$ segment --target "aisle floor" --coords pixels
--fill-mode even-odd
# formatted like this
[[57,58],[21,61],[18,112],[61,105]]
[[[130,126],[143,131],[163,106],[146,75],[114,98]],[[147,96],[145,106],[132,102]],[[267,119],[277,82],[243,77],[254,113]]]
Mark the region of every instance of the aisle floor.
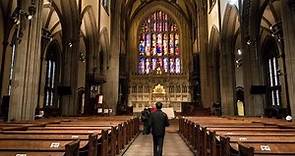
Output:
[[[164,150],[163,155],[166,156],[194,156],[194,155],[190,150],[185,143],[177,133],[168,133],[166,132],[164,143]],[[144,135],[140,134],[132,144],[123,156],[153,156],[152,137],[151,135]]]

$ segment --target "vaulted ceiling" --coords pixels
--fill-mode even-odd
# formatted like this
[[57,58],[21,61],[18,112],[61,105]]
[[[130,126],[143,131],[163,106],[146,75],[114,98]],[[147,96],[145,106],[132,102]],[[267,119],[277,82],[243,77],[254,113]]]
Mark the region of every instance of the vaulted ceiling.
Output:
[[[140,10],[149,4],[155,1],[161,1],[167,3],[172,4],[177,11],[183,15],[187,21],[196,26],[197,10],[197,4],[204,2],[204,0],[126,0],[126,1],[122,3],[122,16],[124,16],[126,18],[127,22],[132,22],[132,19],[139,11]],[[204,5],[206,5],[206,0]]]

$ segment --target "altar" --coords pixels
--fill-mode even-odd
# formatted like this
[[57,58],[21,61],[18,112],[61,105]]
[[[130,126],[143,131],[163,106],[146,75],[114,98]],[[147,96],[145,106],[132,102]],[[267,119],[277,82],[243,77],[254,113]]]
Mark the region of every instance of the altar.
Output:
[[163,104],[163,108],[165,108],[169,107],[169,103],[167,95],[165,90],[163,86],[159,84],[158,85],[157,84],[153,90],[152,95],[152,99],[150,105],[151,106],[157,102],[161,102]]
[[[168,81],[165,82],[147,85],[145,85],[153,82],[142,83],[139,85],[134,86],[136,85],[130,87],[130,92],[128,100],[128,105],[133,107],[133,112],[138,113],[142,111],[145,107],[151,107],[157,102],[161,102],[163,105],[163,109],[168,108],[170,109],[168,110],[174,110],[171,112],[181,112],[181,103],[184,102],[189,102],[191,98],[190,99],[190,94],[188,90],[188,86],[184,85],[180,86],[181,85],[176,85],[176,87],[172,86],[170,82]],[[141,84],[146,84],[144,85]]]

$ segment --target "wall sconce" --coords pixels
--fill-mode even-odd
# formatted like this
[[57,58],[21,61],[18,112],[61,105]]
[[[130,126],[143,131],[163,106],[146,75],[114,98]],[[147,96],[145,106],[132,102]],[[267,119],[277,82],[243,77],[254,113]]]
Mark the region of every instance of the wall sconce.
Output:
[[249,47],[254,47],[256,43],[256,41],[251,39],[248,39],[246,43]]
[[36,11],[36,7],[33,5],[29,7],[29,13],[27,17],[30,21],[33,17],[34,14],[35,16]]
[[86,57],[85,52],[80,52],[80,58],[79,58],[82,63],[83,61],[83,64],[86,60]]
[[42,38],[49,41],[52,41],[53,39],[51,32],[45,29],[42,29]]
[[242,54],[242,53],[241,49],[238,49],[237,52],[237,54],[241,56]]
[[23,16],[27,18],[29,20],[31,20],[35,14],[36,12],[36,7],[33,5],[31,5],[30,7],[29,5],[28,12],[24,11],[26,10],[20,9],[18,14]]
[[286,74],[284,73],[279,69],[277,69],[277,75],[280,76],[284,76]]
[[252,43],[253,42],[249,39],[247,42],[247,45],[251,45]]
[[73,46],[71,42],[70,41],[67,45],[70,47],[72,47]]
[[15,32],[14,36],[11,42],[11,45],[19,44],[20,43],[23,36],[23,34],[24,28],[26,23],[25,23],[24,19],[26,19],[30,21],[33,17],[36,12],[36,8],[33,4],[28,8],[28,12],[27,12],[19,7],[16,7],[10,18],[11,18],[15,25],[16,25]]
[[237,69],[238,67],[239,69],[242,65],[242,59],[239,59],[235,61]]
[[282,40],[283,33],[282,28],[282,22],[277,22],[279,23],[276,23],[271,26],[270,25],[270,29],[272,33],[271,35],[273,35],[271,36],[275,38],[277,42],[281,42]]

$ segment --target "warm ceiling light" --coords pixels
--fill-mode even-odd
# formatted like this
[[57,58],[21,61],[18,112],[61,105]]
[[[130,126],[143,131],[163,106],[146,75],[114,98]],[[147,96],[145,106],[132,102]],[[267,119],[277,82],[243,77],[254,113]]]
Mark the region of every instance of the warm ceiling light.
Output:
[[28,15],[27,19],[28,17],[28,20],[31,20],[33,17],[33,15]]
[[238,48],[237,53],[238,55],[242,55],[242,51],[239,49]]

